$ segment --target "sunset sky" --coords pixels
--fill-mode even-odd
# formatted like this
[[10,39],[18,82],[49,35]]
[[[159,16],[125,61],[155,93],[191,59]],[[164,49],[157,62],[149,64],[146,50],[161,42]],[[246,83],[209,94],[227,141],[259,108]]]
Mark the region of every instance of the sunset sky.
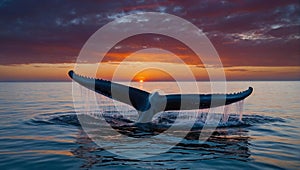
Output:
[[[300,80],[300,2],[296,0],[274,0],[270,1],[252,0],[242,0],[222,1],[212,0],[200,1],[196,0],[186,1],[173,0],[165,1],[142,0],[136,1],[114,1],[110,0],[92,1],[44,1],[0,0],[0,81],[69,81],[67,74],[68,70],[73,69],[81,48],[93,33],[106,24],[118,18],[131,14],[147,12],[158,12],[172,14],[183,18],[192,23],[202,30],[210,40],[219,54],[228,80]],[[124,80],[129,79],[151,81],[173,80],[169,74],[157,69],[148,69],[135,72],[134,67],[139,66],[159,65],[163,68],[170,68],[182,80],[186,80],[182,64],[175,62],[170,54],[158,51],[155,53],[144,50],[150,48],[164,49],[178,56],[187,64],[197,80],[208,80],[206,69],[191,50],[183,43],[166,36],[153,34],[145,34],[131,37],[123,40],[114,46],[106,55],[101,64],[104,70],[96,75],[101,78],[111,79],[121,61],[127,58],[124,69],[120,71],[117,80]],[[134,73],[134,77],[127,76]],[[142,50],[133,56],[138,50]]]

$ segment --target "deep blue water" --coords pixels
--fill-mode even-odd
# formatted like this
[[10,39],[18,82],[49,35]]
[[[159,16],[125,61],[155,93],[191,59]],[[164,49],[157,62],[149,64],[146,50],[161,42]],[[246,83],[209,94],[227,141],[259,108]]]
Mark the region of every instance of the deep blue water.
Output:
[[[230,92],[247,89],[249,85],[254,88],[254,92],[249,98],[245,100],[243,122],[239,122],[234,112],[230,115],[229,122],[220,125],[206,142],[199,143],[198,136],[203,125],[199,119],[186,137],[168,151],[151,157],[139,159],[132,159],[111,153],[94,143],[81,126],[74,109],[72,95],[72,83],[0,83],[0,169],[91,169],[116,169],[120,168],[129,169],[299,169],[300,163],[300,82],[291,81],[281,82],[228,82],[227,87]],[[114,126],[123,123],[118,129],[120,133],[131,134],[134,128],[138,133],[140,129],[125,119],[108,115]],[[157,117],[153,124],[141,127],[147,131],[168,128],[163,126],[166,121],[173,121],[164,118],[172,118],[176,113],[170,112]],[[160,83],[145,83],[142,88],[148,90],[161,88],[167,92],[173,92],[177,89],[167,82]],[[205,88],[209,87],[207,83],[199,82],[199,87],[204,87],[201,91],[206,92]],[[97,118],[89,118],[92,123],[97,123]],[[143,132],[142,135],[154,135]],[[102,126],[98,121],[97,125]],[[132,147],[132,151],[137,148]]]

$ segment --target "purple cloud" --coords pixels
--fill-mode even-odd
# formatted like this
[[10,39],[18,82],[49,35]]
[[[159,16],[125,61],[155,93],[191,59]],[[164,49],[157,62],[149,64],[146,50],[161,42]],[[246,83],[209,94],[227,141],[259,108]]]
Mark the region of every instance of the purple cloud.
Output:
[[[124,16],[128,14],[151,11],[170,13],[186,19],[193,23],[205,32],[211,40],[219,53],[224,64],[228,66],[278,66],[282,65],[291,66],[300,66],[300,53],[299,49],[300,43],[300,20],[299,16],[300,10],[300,6],[299,1],[294,0],[278,1],[261,1],[257,0],[249,1],[239,1],[235,0],[231,1],[198,1],[194,0],[188,1],[128,1],[90,1],[86,2],[80,1],[37,1],[29,0],[27,1],[15,0],[3,1],[0,5],[0,57],[0,64],[52,63],[65,63],[74,62],[81,48],[87,39],[97,30],[102,26],[116,18]],[[170,42],[169,47],[173,44],[175,48],[179,48],[177,44]]]

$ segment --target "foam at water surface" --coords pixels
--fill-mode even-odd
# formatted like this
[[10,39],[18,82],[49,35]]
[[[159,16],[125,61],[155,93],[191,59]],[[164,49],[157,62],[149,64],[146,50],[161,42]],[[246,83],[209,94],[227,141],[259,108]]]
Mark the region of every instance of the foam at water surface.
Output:
[[[113,111],[111,112],[104,112],[106,113],[96,112],[90,113],[86,112],[81,114],[73,112],[65,112],[67,113],[62,112],[45,114],[41,114],[33,118],[27,123],[32,124],[68,124],[77,126],[81,125],[77,117],[79,115],[89,117],[95,122],[98,122],[101,117],[101,119],[104,117],[108,119],[121,124],[113,124],[121,126],[125,124],[129,124],[134,126],[134,121],[130,120],[117,112]],[[236,114],[227,114],[228,118],[226,122],[220,121],[217,127],[228,127],[251,126],[256,124],[260,124],[274,122],[283,122],[283,119],[275,117],[265,116],[255,114],[249,115],[243,115],[243,122],[239,121],[239,116]],[[168,125],[172,125],[177,117],[178,119],[179,112],[165,112],[155,117],[151,123],[153,126]],[[206,118],[208,114],[207,112],[200,112],[197,116],[194,121],[194,127],[202,128],[205,122]],[[181,119],[184,121],[179,121],[178,125],[183,124],[186,119]],[[219,114],[218,112],[214,114]]]

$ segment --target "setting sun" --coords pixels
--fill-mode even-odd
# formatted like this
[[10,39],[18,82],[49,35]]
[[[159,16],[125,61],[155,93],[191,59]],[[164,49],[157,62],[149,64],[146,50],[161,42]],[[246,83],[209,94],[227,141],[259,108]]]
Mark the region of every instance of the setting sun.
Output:
[[145,82],[143,80],[139,80],[140,84],[141,83]]

